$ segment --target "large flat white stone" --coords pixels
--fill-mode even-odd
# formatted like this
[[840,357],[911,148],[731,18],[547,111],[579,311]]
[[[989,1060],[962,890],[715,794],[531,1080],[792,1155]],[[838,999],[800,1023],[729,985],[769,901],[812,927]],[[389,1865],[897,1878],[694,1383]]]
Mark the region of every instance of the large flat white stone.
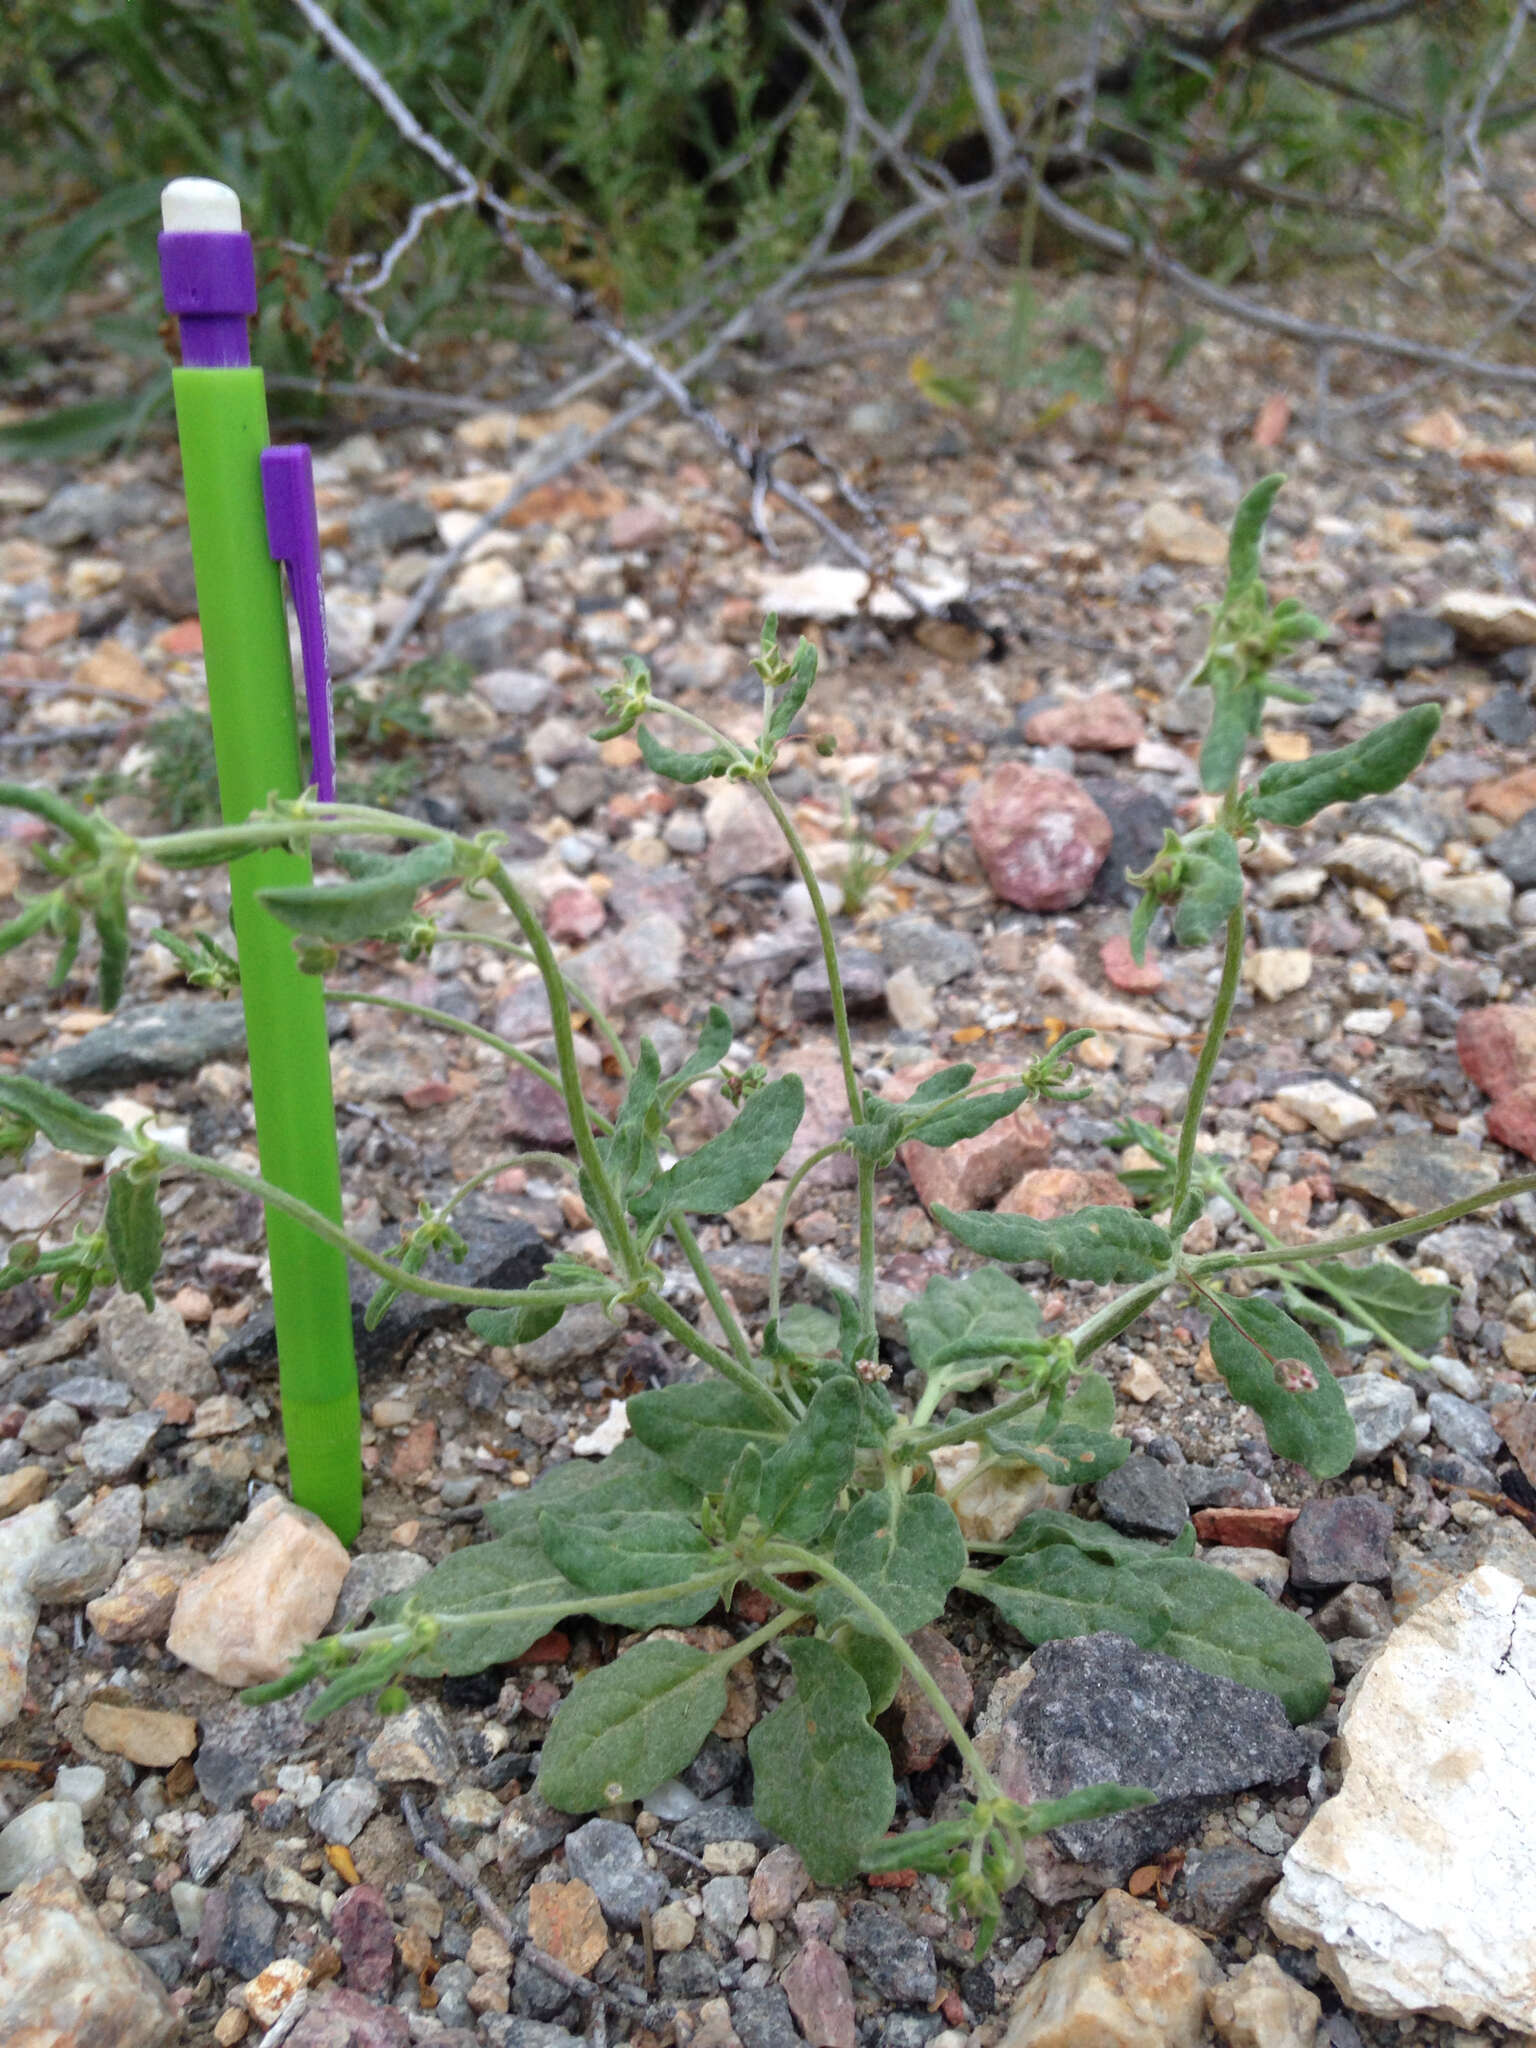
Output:
[[1423,2012],[1471,2028],[1490,2018],[1520,2032],[1536,2032],[1536,1601],[1509,1575],[1485,1565],[1413,1614],[1391,1637],[1347,1697],[1340,1730],[1346,1759],[1341,1792],[1320,1809],[1292,1848],[1267,1909],[1272,1928],[1286,1942],[1317,1950],[1322,1966],[1354,2008],[1384,2017]]

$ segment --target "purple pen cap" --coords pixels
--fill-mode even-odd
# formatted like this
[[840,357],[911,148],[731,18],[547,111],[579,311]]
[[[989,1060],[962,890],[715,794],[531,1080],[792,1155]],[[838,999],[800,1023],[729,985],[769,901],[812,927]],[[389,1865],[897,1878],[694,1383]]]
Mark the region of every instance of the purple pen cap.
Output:
[[250,362],[248,321],[258,311],[253,244],[242,228],[239,197],[230,187],[206,178],[180,178],[163,188],[161,203],[163,231],[158,241],[164,303],[179,322],[184,366],[194,368],[246,368]]

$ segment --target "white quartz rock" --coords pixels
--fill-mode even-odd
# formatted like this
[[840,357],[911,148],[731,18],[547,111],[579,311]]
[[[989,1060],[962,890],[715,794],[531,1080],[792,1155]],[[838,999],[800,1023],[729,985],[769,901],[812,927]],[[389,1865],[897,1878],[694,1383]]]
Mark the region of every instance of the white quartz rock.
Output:
[[1270,1925],[1284,1941],[1315,1950],[1350,2007],[1388,2017],[1424,2012],[1470,2029],[1491,2018],[1520,2033],[1536,2031],[1536,1829],[1536,1603],[1513,1577],[1486,1565],[1448,1589],[1404,1621],[1353,1687],[1339,1719],[1345,1766],[1341,1792],[1322,1807],[1286,1856],[1283,1878],[1267,1904]]

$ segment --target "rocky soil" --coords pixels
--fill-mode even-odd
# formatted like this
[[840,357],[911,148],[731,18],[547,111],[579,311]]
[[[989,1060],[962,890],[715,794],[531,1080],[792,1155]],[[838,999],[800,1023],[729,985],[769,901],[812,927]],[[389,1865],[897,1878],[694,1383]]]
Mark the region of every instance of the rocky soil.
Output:
[[[291,2043],[293,2048],[567,2048],[575,2038],[691,2048],[1135,2048],[1152,2043],[1455,2043],[1536,2033],[1531,1831],[1536,1561],[1536,1279],[1531,1196],[1413,1244],[1407,1262],[1460,1288],[1452,1337],[1426,1374],[1371,1348],[1334,1354],[1360,1430],[1356,1470],[1323,1486],[1273,1457],[1214,1376],[1194,1307],[1175,1299],[1104,1354],[1137,1455],[1078,1508],[1161,1539],[1194,1522],[1205,1551],[1314,1618],[1339,1681],[1320,1719],[1292,1732],[1274,1701],[1104,1636],[1028,1652],[991,1612],[959,1598],[925,1652],[1021,1789],[1121,1778],[1159,1789],[1158,1807],[1045,1843],[983,1963],[927,1878],[820,1891],[752,1818],[744,1734],[788,1680],[770,1651],[693,1767],[646,1802],[576,1826],[531,1790],[541,1739],[565,1692],[614,1640],[578,1623],[484,1677],[413,1687],[410,1711],[382,1724],[361,1704],[309,1728],[301,1699],[247,1709],[237,1690],[476,1536],[487,1500],[618,1441],[622,1398],[680,1364],[653,1331],[578,1313],[514,1356],[404,1303],[361,1343],[368,1493],[356,1555],[287,1505],[258,1209],[190,1182],[173,1188],[157,1308],[113,1298],[62,1324],[29,1287],[0,1300],[0,2039]],[[1064,1027],[1092,1024],[1092,1096],[892,1171],[878,1209],[882,1317],[900,1391],[902,1302],[965,1258],[929,1221],[934,1201],[1048,1213],[1115,1194],[1117,1118],[1176,1124],[1218,969],[1214,949],[1130,963],[1125,873],[1198,812],[1199,700],[1183,691],[1234,503],[1257,475],[1286,466],[1268,573],[1331,624],[1302,674],[1316,701],[1272,718],[1264,751],[1292,760],[1432,698],[1447,722],[1412,787],[1264,837],[1254,853],[1246,984],[1208,1122],[1244,1202],[1296,1242],[1458,1198],[1536,1159],[1536,859],[1532,447],[1513,402],[1448,392],[1441,411],[1286,430],[1287,361],[1234,335],[1207,341],[1118,441],[1085,414],[1009,447],[898,392],[888,349],[929,287],[898,286],[794,319],[719,397],[728,418],[806,431],[877,497],[910,578],[969,592],[1005,633],[903,618],[781,520],[779,564],[748,539],[742,489],[682,425],[637,425],[608,460],[538,490],[476,550],[410,653],[460,656],[473,683],[425,696],[426,736],[396,746],[409,808],[507,837],[511,860],[593,994],[676,1064],[710,1000],[730,1010],[743,1055],[804,1074],[811,1108],[787,1168],[840,1129],[839,1089],[805,896],[752,795],[656,783],[627,739],[593,745],[594,682],[639,651],[668,695],[744,731],[757,716],[748,658],[765,608],[819,640],[824,678],[781,785],[840,908],[864,1078],[899,1091],[936,1054],[1018,1066]],[[80,472],[38,465],[0,470],[0,751],[7,773],[98,796],[125,823],[150,826],[148,726],[206,697],[174,452],[159,446]],[[0,959],[0,1060],[186,1133],[200,1150],[254,1165],[238,1006],[187,989],[158,926],[230,940],[218,879],[146,872],[124,1013],[96,1014],[87,958],[56,991],[35,944]],[[559,1111],[468,1041],[341,1001],[333,1059],[350,1223],[383,1241],[470,1172],[565,1136]],[[486,404],[453,426],[359,424],[317,458],[337,671],[354,676],[438,557],[561,421]],[[548,1020],[522,970],[456,940],[415,969],[363,952],[346,986],[406,996],[539,1048]],[[589,1224],[563,1178],[510,1166],[469,1211],[470,1276],[518,1285],[548,1246],[591,1251]],[[835,1161],[811,1177],[792,1226],[795,1292],[816,1300],[852,1257],[852,1194]],[[0,1178],[6,1242],[93,1213],[81,1163],[39,1144]],[[750,1320],[765,1299],[771,1189],[702,1234],[715,1273]],[[943,1809],[959,1766],[913,1700],[888,1721],[909,1820]],[[11,817],[0,892],[34,886],[33,821]],[[1052,1327],[1080,1321],[1094,1289],[1041,1289]],[[1210,1243],[1249,1242],[1231,1204],[1211,1203]],[[600,1041],[583,1034],[594,1100],[613,1096]],[[485,906],[445,900],[443,920],[473,929]]]

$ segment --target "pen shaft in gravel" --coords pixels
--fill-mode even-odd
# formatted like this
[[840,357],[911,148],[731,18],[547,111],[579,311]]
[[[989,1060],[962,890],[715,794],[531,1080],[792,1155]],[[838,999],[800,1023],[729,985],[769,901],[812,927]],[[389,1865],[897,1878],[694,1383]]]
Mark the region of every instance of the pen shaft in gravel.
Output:
[[[269,552],[260,467],[269,434],[263,374],[249,363],[248,319],[256,310],[254,257],[234,193],[210,180],[177,180],[165,190],[159,250],[166,308],[180,320],[182,363],[173,380],[222,814],[226,823],[241,822],[273,796],[296,798],[303,789],[290,653],[279,567]],[[323,992],[319,978],[299,972],[290,935],[256,899],[262,888],[308,884],[313,877],[308,853],[275,848],[245,855],[230,864],[231,910],[237,943],[262,1175],[338,1223],[341,1219],[340,1182]],[[346,1259],[295,1220],[269,1208],[266,1215],[284,1427],[293,1497],[350,1543],[361,1522],[360,1415]]]

